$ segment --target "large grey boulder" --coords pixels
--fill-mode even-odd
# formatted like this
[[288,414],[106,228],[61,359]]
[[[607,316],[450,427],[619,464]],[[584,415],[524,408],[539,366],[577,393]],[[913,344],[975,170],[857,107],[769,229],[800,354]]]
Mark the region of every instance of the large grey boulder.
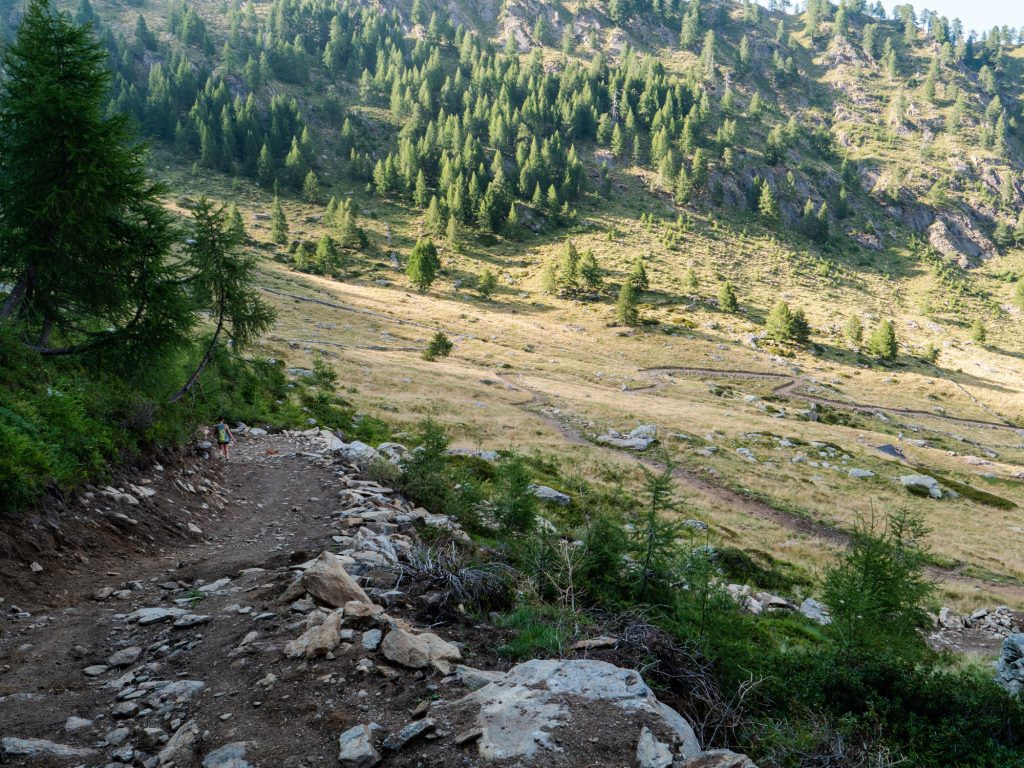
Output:
[[[530,761],[541,749],[558,749],[558,730],[584,726],[573,722],[578,707],[589,713],[597,706],[613,708],[622,719],[623,727],[632,716],[636,725],[650,726],[661,733],[669,734],[679,745],[679,754],[685,758],[700,754],[700,745],[689,723],[673,709],[660,702],[638,673],[597,660],[545,660],[535,659],[516,666],[498,680],[446,706],[470,710],[481,733],[478,743],[479,754],[486,760]],[[581,719],[591,715],[578,712]]]
[[339,558],[331,552],[325,550],[304,573],[301,578],[301,585],[313,598],[322,604],[334,608],[340,608],[350,601],[373,603],[363,590],[345,570]]
[[683,762],[681,768],[758,768],[749,758],[742,754],[738,754],[726,749],[720,749],[704,752]]
[[914,474],[912,475],[904,475],[899,478],[900,483],[909,490],[921,489],[927,492],[930,497],[937,499],[942,498],[942,491],[937,480],[927,475]]
[[1008,636],[1003,642],[1000,656],[995,664],[996,670],[996,682],[1012,695],[1017,695],[1024,691],[1024,633],[1015,633]]
[[459,649],[436,635],[429,633],[415,634],[396,627],[386,635],[380,647],[381,653],[389,660],[406,668],[419,669],[434,665],[445,669],[447,662],[460,661],[461,655]]
[[284,654],[289,658],[314,658],[324,655],[338,647],[341,639],[341,614],[336,611],[329,614],[323,622],[306,630],[301,636],[286,644],[284,648]]
[[550,501],[563,506],[569,505],[571,501],[571,497],[566,494],[546,486],[541,485],[531,484],[528,489],[538,498],[544,501]]

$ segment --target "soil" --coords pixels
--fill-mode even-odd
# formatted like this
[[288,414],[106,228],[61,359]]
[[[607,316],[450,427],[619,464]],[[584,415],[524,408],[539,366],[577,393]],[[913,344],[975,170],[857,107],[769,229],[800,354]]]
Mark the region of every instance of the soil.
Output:
[[[395,733],[421,715],[433,719],[434,728],[398,751],[383,750],[383,766],[482,766],[473,738],[459,746],[456,736],[473,730],[475,711],[456,703],[467,691],[457,679],[434,670],[403,670],[363,647],[360,627],[330,655],[313,660],[286,658],[282,647],[306,630],[306,616],[279,598],[293,579],[293,567],[319,555],[345,527],[336,513],[339,491],[355,474],[282,435],[250,440],[242,436],[231,463],[192,454],[125,471],[114,487],[146,487],[156,492],[136,505],[115,502],[96,488],[41,517],[26,520],[20,540],[16,524],[8,523],[2,581],[6,622],[0,627],[0,738],[37,739],[95,752],[86,758],[0,755],[0,765],[17,766],[156,765],[169,736],[193,722],[199,735],[196,750],[173,757],[175,768],[197,767],[207,754],[226,744],[245,742],[245,764],[265,768],[309,768],[338,765],[338,736],[352,726],[372,723],[379,736]],[[552,733],[553,750],[537,757],[554,768],[631,766],[641,727],[648,724],[660,737],[663,725],[608,704],[572,701],[572,725]],[[435,611],[421,596],[431,585],[405,581],[387,615],[436,633],[460,647],[464,664],[486,670],[507,670],[513,662],[496,653],[508,634],[446,605]],[[178,629],[169,620],[142,626],[131,617],[137,609],[180,608],[210,620]],[[159,680],[198,689],[173,706],[160,707]],[[110,663],[111,655],[132,647],[142,650],[137,660],[121,668]],[[90,721],[78,730],[68,729],[69,717]],[[130,514],[134,523],[112,524],[115,514]],[[360,671],[360,661],[373,660],[369,671]],[[43,568],[33,571],[26,556]]]

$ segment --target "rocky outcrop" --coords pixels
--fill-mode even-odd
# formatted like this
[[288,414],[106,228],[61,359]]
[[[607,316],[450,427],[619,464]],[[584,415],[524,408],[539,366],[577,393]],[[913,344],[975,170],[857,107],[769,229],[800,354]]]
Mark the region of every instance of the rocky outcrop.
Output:
[[1000,656],[996,663],[996,682],[1011,694],[1016,695],[1024,691],[1024,633],[1017,633],[1009,636],[1003,642]]
[[626,433],[620,433],[614,430],[610,430],[606,433],[597,437],[596,442],[619,448],[634,450],[645,450],[653,444],[656,439],[657,429],[655,425],[641,425]]
[[592,717],[597,709],[606,708],[621,719],[624,731],[628,722],[635,722],[637,731],[646,726],[672,742],[676,754],[685,759],[701,754],[700,745],[691,726],[674,710],[659,701],[638,673],[596,660],[532,660],[514,667],[498,681],[487,685],[449,706],[472,714],[481,733],[477,745],[480,756],[487,760],[515,760],[523,764],[543,764],[530,762],[545,749],[555,748],[561,730],[571,727],[578,707]]
[[983,260],[996,254],[995,246],[970,217],[963,213],[955,211],[943,211],[927,230],[929,244],[940,253],[965,268],[976,267]]

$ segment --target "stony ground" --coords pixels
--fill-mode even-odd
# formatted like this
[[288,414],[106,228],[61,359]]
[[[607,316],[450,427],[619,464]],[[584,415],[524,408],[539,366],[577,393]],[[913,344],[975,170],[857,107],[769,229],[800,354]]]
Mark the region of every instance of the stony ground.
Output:
[[[436,602],[424,583],[415,583],[397,562],[416,544],[415,528],[449,525],[367,480],[331,456],[314,437],[292,436],[243,437],[230,464],[202,456],[134,471],[115,486],[93,489],[69,506],[62,547],[42,547],[42,534],[36,540],[38,560],[22,563],[11,550],[4,565],[5,620],[0,633],[0,764],[15,766],[202,766],[206,768],[305,768],[339,764],[339,735],[350,734],[348,767],[373,765],[376,757],[359,756],[362,735],[387,766],[480,765],[488,736],[480,737],[475,707],[447,706],[490,679],[472,668],[498,673],[511,665],[495,654],[502,633],[455,611],[455,618],[423,608]],[[606,664],[600,668],[559,669],[565,686],[520,694],[544,700],[540,713],[574,710],[574,728],[550,725],[539,764],[550,766],[636,766],[638,744],[683,743],[637,674]],[[359,578],[356,605],[318,593],[310,579],[319,566],[312,563],[341,564]],[[590,674],[626,688],[615,705],[578,698],[593,685]],[[493,734],[522,731],[505,723],[501,708]],[[66,539],[75,531],[88,546],[76,549]],[[428,631],[443,637],[424,650]],[[627,714],[621,707],[625,699],[640,708]],[[489,747],[507,748],[496,735]]]

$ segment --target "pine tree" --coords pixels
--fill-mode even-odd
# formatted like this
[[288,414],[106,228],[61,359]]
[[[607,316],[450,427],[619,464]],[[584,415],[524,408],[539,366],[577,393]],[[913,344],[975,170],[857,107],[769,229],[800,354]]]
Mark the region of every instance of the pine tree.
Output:
[[793,311],[791,325],[791,340],[795,343],[803,345],[808,343],[810,338],[811,330],[804,311],[801,307]]
[[[12,286],[0,310],[0,321],[21,321],[48,354],[67,353],[116,342],[128,361],[134,351],[155,353],[180,342],[193,321],[167,255],[176,236],[161,200],[163,190],[147,178],[145,148],[136,141],[126,115],[106,113],[111,84],[107,49],[95,39],[90,28],[74,24],[66,13],[57,12],[46,0],[29,0],[15,40],[3,53],[0,99],[0,282]],[[55,331],[66,346],[54,350],[49,343]]]
[[898,351],[898,345],[893,322],[887,319],[880,322],[868,340],[868,349],[869,353],[882,360],[890,361],[896,358]]
[[738,300],[733,286],[731,281],[725,281],[722,285],[719,291],[718,298],[719,310],[732,313],[738,311]]
[[343,268],[343,256],[341,251],[339,250],[338,245],[330,235],[324,233],[318,242],[314,259],[320,274],[333,275]]
[[639,323],[639,311],[634,287],[630,281],[626,280],[622,285],[619,292],[616,307],[616,319],[618,323],[628,326],[637,326]]
[[686,291],[689,295],[696,295],[699,289],[699,282],[696,274],[692,267],[688,267],[683,276],[683,284]]
[[972,340],[979,344],[984,344],[987,337],[987,331],[983,322],[980,318],[976,318],[973,322],[971,328],[971,336]]
[[316,174],[313,170],[309,170],[303,182],[303,196],[306,202],[311,203],[317,203],[320,198],[320,191],[319,182]]
[[143,16],[139,14],[136,21],[135,34],[137,42],[146,49],[152,51],[157,49],[157,40],[155,36],[149,29]]
[[497,278],[492,270],[488,268],[483,273],[479,279],[477,285],[477,290],[483,298],[488,299],[491,297],[497,288],[498,283]]
[[638,256],[635,260],[628,278],[634,289],[638,293],[642,293],[649,290],[649,281],[645,266],[644,260],[642,256]]
[[549,295],[555,294],[558,289],[558,270],[555,261],[549,261],[545,266],[542,272],[541,279],[541,288],[543,292]]
[[461,251],[464,239],[463,230],[463,226],[456,215],[449,215],[446,229],[446,240],[449,248],[457,252]]
[[517,205],[513,202],[507,215],[503,229],[505,236],[510,240],[518,240],[522,234],[522,227],[520,223]]
[[765,328],[767,336],[779,342],[786,342],[792,340],[793,334],[793,315],[787,302],[780,300],[774,306],[766,318],[766,324]]
[[601,289],[603,281],[602,272],[592,250],[589,249],[581,255],[579,263],[579,275],[583,288],[590,293],[595,293]]
[[234,241],[240,244],[245,242],[248,236],[242,217],[236,204],[232,203],[228,212],[228,230]]
[[275,166],[268,146],[265,142],[262,146],[257,162],[257,177],[261,185],[265,187],[271,187],[275,180]]
[[758,209],[761,216],[768,220],[773,222],[777,220],[779,216],[779,210],[777,201],[770,185],[766,181],[762,185],[761,192],[758,201]]
[[406,273],[410,280],[421,293],[426,292],[436,279],[440,266],[437,249],[432,240],[428,239],[419,239],[413,248],[407,266]]
[[857,349],[863,341],[863,327],[859,317],[854,314],[847,322],[844,327],[844,335],[852,346]]
[[275,195],[272,203],[271,214],[271,240],[280,245],[286,244],[288,240],[289,229],[285,213],[281,204],[279,196]]
[[[417,174],[413,198],[416,205],[422,209],[427,205],[427,200],[428,190],[425,176],[421,168]],[[432,199],[436,204],[436,200]]]
[[579,289],[579,254],[573,242],[570,238],[565,244],[558,264],[558,285],[561,292],[573,296]]
[[424,228],[426,232],[436,237],[444,236],[445,232],[445,222],[436,196],[431,196],[427,209],[424,216]]

